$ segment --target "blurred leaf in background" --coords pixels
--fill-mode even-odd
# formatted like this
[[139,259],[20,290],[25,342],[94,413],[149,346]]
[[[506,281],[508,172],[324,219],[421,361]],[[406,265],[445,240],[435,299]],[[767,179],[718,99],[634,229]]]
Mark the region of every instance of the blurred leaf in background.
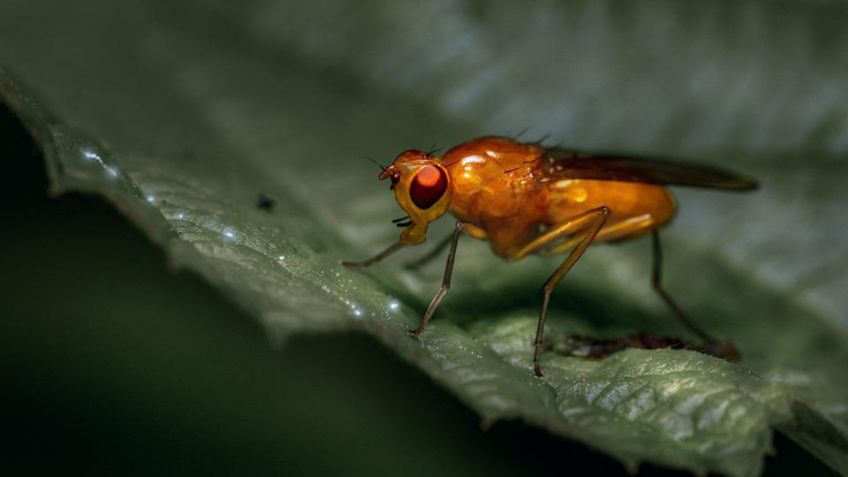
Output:
[[[21,119],[45,156],[52,192],[83,191],[104,195],[166,251],[171,263],[198,273],[259,322],[274,343],[301,331],[364,330],[445,386],[487,421],[515,417],[601,450],[633,469],[643,461],[694,471],[758,476],[776,428],[842,474],[848,472],[848,387],[840,378],[845,372],[847,229],[836,217],[845,204],[843,156],[848,148],[848,37],[840,21],[848,8],[837,2],[703,2],[693,5],[666,0],[620,5],[615,2],[430,2],[423,5],[399,2],[127,2],[39,5],[6,1],[0,20],[0,95]],[[530,375],[529,360],[539,284],[556,264],[543,259],[505,266],[480,243],[462,242],[453,292],[420,342],[405,336],[439,283],[439,264],[413,275],[392,262],[363,274],[339,268],[338,259],[362,256],[394,241],[396,207],[364,156],[388,160],[404,148],[452,144],[484,133],[510,134],[527,129],[573,146],[694,157],[740,170],[760,178],[764,189],[751,196],[680,190],[681,215],[667,233],[667,284],[680,301],[707,328],[734,340],[745,360],[736,366],[690,352],[629,351],[598,362],[548,355],[544,381]],[[646,243],[592,249],[557,293],[550,334],[618,335],[637,329],[681,333],[648,288]],[[201,426],[222,439],[263,423],[263,408]],[[303,352],[300,385],[308,385],[347,355]],[[344,447],[346,412],[326,419],[306,419],[297,426],[335,437],[324,445]],[[107,318],[88,322],[92,350],[104,345],[130,348],[133,337],[110,333]],[[134,302],[117,294],[110,301],[97,300],[113,319],[133,312]],[[297,445],[263,438],[229,449],[237,463],[244,449],[273,444],[300,456]],[[210,375],[210,397],[238,401],[244,397],[226,390]],[[185,300],[184,314],[215,316],[217,308]],[[150,327],[157,330],[173,308],[151,309]],[[263,367],[242,356],[225,375]],[[259,194],[274,198],[273,211],[256,209]],[[143,282],[117,278],[103,285],[110,290]],[[53,368],[59,380],[89,367],[84,360],[76,371]],[[76,299],[72,286],[50,287],[70,293],[58,302]],[[433,428],[457,442],[456,428]],[[154,296],[180,295],[177,285]],[[359,471],[375,471],[363,457]],[[112,276],[95,269],[83,277]],[[175,437],[175,447],[192,438]]]

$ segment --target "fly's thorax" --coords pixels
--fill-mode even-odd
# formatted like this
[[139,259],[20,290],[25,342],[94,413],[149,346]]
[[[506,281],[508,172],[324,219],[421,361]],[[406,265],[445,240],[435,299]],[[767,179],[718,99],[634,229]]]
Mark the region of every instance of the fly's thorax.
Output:
[[547,192],[535,179],[532,167],[524,165],[513,170],[506,170],[494,161],[483,161],[472,155],[447,167],[451,176],[453,195],[451,201],[451,212],[461,220],[472,223],[481,224],[494,220],[505,219],[518,215],[533,215],[540,207],[544,208]]
[[537,162],[545,153],[546,149],[535,143],[520,143],[512,139],[498,136],[487,136],[474,139],[458,145],[447,151],[444,156],[444,164],[449,167],[466,159],[483,160],[497,165],[503,170],[513,170],[524,165]]
[[520,213],[532,191],[536,188],[530,175],[545,150],[539,146],[531,143],[520,143],[508,138],[489,136],[475,139],[459,145],[451,149],[445,154],[443,162],[448,169],[451,177],[453,193],[451,208],[451,212],[461,220],[472,223],[481,224],[488,219],[500,217],[507,217]]
[[408,214],[411,224],[403,229],[400,239],[403,244],[412,245],[423,242],[426,238],[426,233],[429,222],[438,219],[449,210],[452,195],[450,175],[440,159],[422,151],[411,150],[400,154],[391,165],[381,173],[380,179],[391,178],[395,198],[400,207]]

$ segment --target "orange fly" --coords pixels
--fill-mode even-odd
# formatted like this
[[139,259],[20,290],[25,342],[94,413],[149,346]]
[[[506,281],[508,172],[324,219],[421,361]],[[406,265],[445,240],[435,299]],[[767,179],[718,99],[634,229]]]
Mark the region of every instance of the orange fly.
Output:
[[591,243],[627,239],[651,233],[653,244],[653,287],[681,322],[699,337],[720,348],[725,357],[737,356],[731,344],[718,341],[690,321],[661,285],[661,252],[658,229],[671,219],[677,209],[666,184],[743,191],[756,189],[755,181],[716,169],[617,155],[588,153],[542,146],[538,143],[521,143],[508,138],[491,136],[474,139],[451,148],[441,158],[419,150],[409,150],[400,154],[389,167],[382,167],[379,180],[390,179],[396,200],[408,216],[394,222],[403,228],[399,241],[374,257],[358,262],[342,262],[348,267],[365,267],[381,260],[404,247],[425,242],[428,224],[450,211],[457,219],[455,230],[428,258],[450,245],[442,284],[417,327],[409,332],[416,337],[423,331],[449,289],[458,240],[463,233],[480,240],[488,240],[494,252],[505,260],[516,261],[532,254],[557,255],[571,251],[544,284],[533,357],[534,373],[542,377],[540,361],[545,320],[551,293]]

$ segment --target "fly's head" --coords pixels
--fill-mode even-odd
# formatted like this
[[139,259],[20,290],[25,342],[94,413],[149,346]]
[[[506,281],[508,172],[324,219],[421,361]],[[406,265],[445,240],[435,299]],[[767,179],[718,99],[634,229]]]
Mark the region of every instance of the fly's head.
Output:
[[390,179],[396,200],[409,217],[409,221],[399,225],[405,227],[401,234],[400,241],[408,246],[424,242],[429,222],[436,220],[446,213],[450,205],[450,176],[439,158],[425,152],[416,150],[409,150],[400,154],[391,165],[383,170],[379,176],[380,180]]

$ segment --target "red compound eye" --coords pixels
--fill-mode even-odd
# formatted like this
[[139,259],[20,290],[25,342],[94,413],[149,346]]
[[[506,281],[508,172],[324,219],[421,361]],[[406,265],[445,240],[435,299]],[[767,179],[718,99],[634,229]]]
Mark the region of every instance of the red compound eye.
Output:
[[420,169],[412,181],[410,191],[411,198],[414,204],[420,209],[428,209],[438,201],[444,194],[447,188],[448,182],[445,172],[439,167],[429,165]]

